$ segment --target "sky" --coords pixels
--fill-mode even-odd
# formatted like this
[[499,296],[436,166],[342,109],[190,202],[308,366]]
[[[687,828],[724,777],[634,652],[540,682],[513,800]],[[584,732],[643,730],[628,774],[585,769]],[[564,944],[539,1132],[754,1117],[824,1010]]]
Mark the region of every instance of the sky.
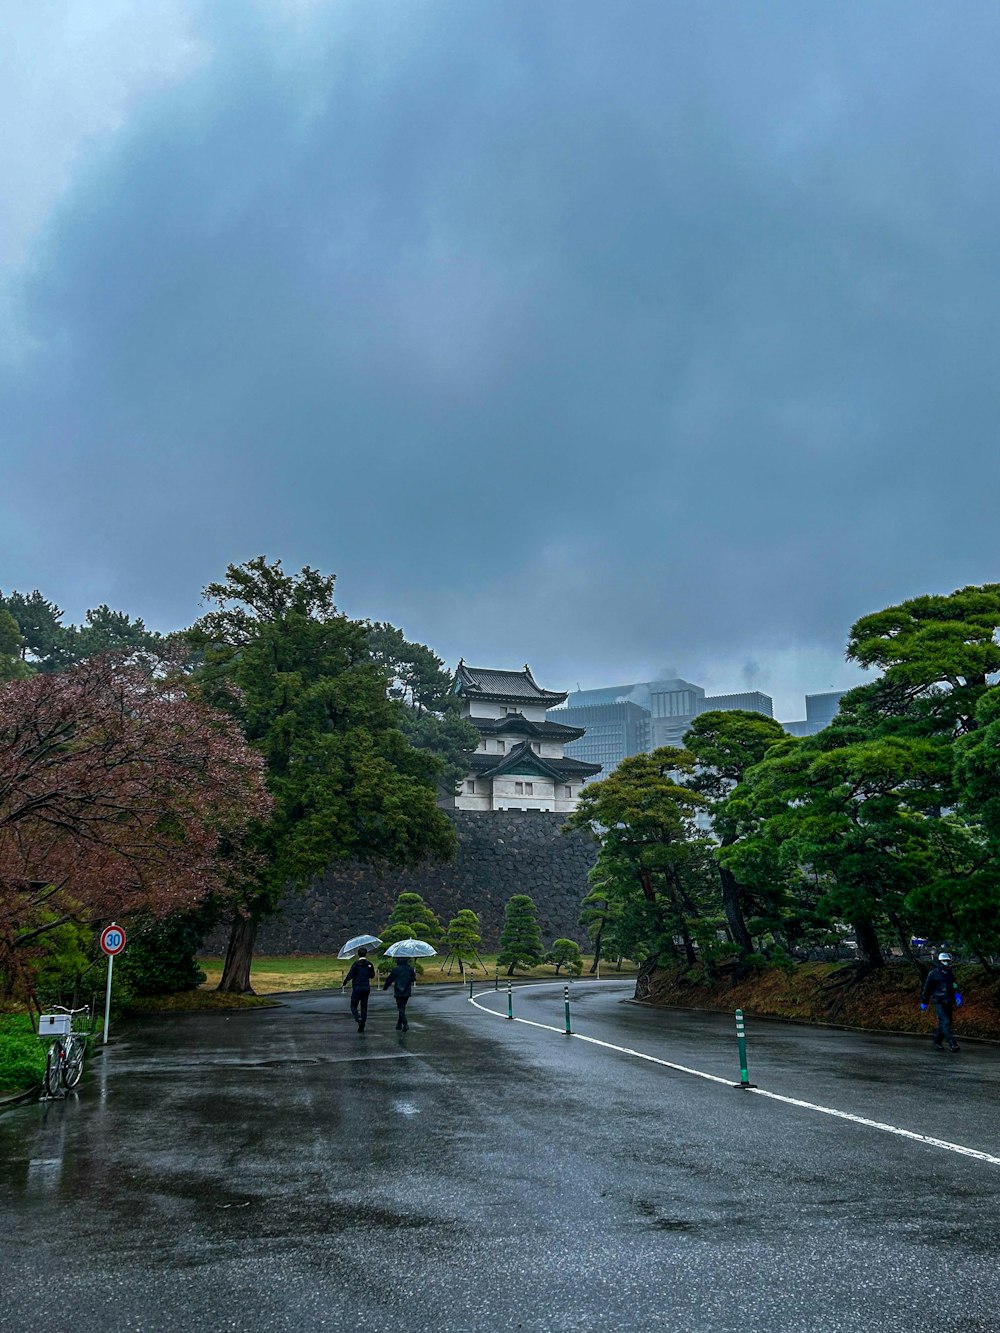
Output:
[[531,668],[547,688],[587,687],[679,674],[715,692],[766,689],[783,721],[804,715],[802,696],[862,680],[842,654],[857,617],[913,595],[998,580],[1000,382],[996,359],[1000,313],[999,5],[928,0],[572,0],[73,0],[10,0],[0,25],[0,590],[40,588],[75,620],[103,601],[167,630],[197,617],[202,586],[257,553],[335,573],[344,611],[394,623],[453,663]]

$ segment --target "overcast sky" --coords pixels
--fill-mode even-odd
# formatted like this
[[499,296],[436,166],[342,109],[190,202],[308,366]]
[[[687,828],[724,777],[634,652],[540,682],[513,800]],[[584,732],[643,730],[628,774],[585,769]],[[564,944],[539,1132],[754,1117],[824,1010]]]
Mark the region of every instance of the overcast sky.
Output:
[[75,619],[104,600],[165,629],[192,621],[204,583],[258,552],[336,572],[344,610],[396,623],[455,663],[531,667],[549,688],[626,682],[670,671],[717,690],[768,689],[782,718],[802,716],[801,694],[854,683],[842,647],[857,616],[913,594],[1000,579],[998,408],[1000,4],[909,0],[689,0],[336,0],[191,0],[9,0],[0,16],[0,431],[0,589],[40,587]]

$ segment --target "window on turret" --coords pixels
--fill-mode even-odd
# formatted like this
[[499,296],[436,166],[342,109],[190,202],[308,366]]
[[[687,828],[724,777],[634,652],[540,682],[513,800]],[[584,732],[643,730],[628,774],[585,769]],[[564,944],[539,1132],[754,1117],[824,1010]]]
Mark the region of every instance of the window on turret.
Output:
[[466,790],[467,794],[475,794],[475,780],[470,780],[466,782]]

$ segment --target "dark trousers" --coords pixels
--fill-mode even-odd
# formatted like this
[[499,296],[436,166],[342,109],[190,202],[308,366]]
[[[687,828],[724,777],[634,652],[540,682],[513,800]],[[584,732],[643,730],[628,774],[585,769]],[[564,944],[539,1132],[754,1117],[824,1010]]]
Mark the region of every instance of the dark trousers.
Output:
[[404,996],[396,995],[395,999],[398,1011],[398,1018],[397,1027],[407,1031],[408,1025],[405,1011],[409,996]]
[[953,1033],[951,1022],[952,1014],[952,1006],[946,1002],[934,1000],[934,1004],[938,1021],[938,1026],[933,1038],[934,1045],[941,1046],[945,1040],[951,1047],[955,1047],[957,1043]]
[[370,992],[369,988],[362,989],[352,989],[350,1002],[351,1012],[355,1021],[361,1024],[365,1023],[367,1016],[368,1003]]

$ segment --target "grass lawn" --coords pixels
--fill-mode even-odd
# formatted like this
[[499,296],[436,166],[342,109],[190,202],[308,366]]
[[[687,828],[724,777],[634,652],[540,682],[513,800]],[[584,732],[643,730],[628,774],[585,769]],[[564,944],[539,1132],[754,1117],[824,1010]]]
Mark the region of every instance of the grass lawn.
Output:
[[45,1071],[47,1043],[37,1037],[27,1014],[2,1014],[0,1018],[0,1097],[18,1093],[40,1083]]
[[[350,966],[350,961],[338,961],[334,955],[304,955],[270,956],[263,955],[253,958],[252,985],[260,996],[279,992],[339,987]],[[464,979],[455,966],[450,973],[442,971],[443,957],[421,960],[422,971],[419,975],[419,982],[466,982],[472,977],[484,980],[493,978],[496,954],[483,954],[486,972],[479,968],[467,970]],[[198,962],[207,975],[202,990],[211,990],[218,985],[222,971],[222,959],[217,957],[201,957]],[[515,980],[550,980],[567,978],[564,970],[557,976],[553,965],[543,965],[536,968],[515,972]],[[632,962],[623,962],[620,973],[615,970],[615,965],[602,962],[601,971],[602,978],[635,976],[636,968]],[[591,958],[585,956],[583,979],[588,979]],[[384,962],[379,964],[381,978],[386,975]],[[506,968],[500,968],[501,981],[506,977]]]

